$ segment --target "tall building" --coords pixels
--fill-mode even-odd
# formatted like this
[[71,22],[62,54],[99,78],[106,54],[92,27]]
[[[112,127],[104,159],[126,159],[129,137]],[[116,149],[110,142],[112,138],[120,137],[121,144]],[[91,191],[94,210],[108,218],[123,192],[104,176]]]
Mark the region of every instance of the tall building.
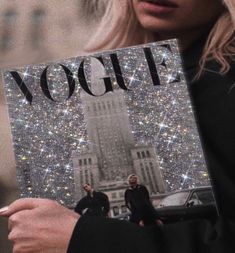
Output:
[[[147,186],[152,195],[165,192],[164,181],[160,169],[156,152],[154,147],[150,145],[140,145],[135,142],[131,127],[129,120],[128,109],[125,102],[124,93],[121,89],[117,89],[113,92],[109,92],[104,95],[94,97],[82,92],[81,98],[83,106],[84,115],[84,119],[86,123],[88,143],[88,148],[78,153],[74,152],[72,157],[74,169],[75,189],[76,200],[79,200],[84,194],[81,186],[85,183],[89,183],[95,188],[104,192],[110,197],[112,210],[113,215],[125,210],[124,206],[124,192],[128,186],[127,181],[127,177],[132,173],[136,173],[140,178],[142,183]],[[94,61],[92,65],[91,89],[94,94],[99,95],[104,93],[104,84],[101,78],[106,75],[99,64]]]
[[[95,0],[83,1],[85,0],[66,0],[66,4],[64,0],[45,0],[41,1],[35,0],[26,0],[22,1],[8,0],[1,0],[0,19],[0,67],[12,67],[45,61],[50,61],[58,59],[67,58],[77,55],[83,51],[83,48],[87,43],[94,32],[105,9],[105,4],[99,4],[98,10],[91,7],[96,5]],[[92,19],[90,18],[92,14]],[[104,2],[105,0],[100,1]]]
[[161,193],[165,191],[164,181],[163,183],[161,172],[159,168],[159,165],[156,152],[154,147],[152,146],[138,146],[132,149],[131,148],[131,153],[133,161],[133,165],[135,169],[136,174],[139,175],[141,182],[145,182],[143,183],[149,186],[149,188],[150,194]]
[[124,99],[123,93],[121,90],[117,90],[100,97],[93,97],[86,95],[83,99],[85,120],[87,123],[87,134],[90,142],[89,149],[96,155],[99,162],[100,172],[100,180],[102,181],[119,180],[128,176],[128,174],[133,173],[132,159],[130,150],[134,147],[134,141],[129,122],[126,105]]
[[72,155],[73,165],[76,170],[74,174],[75,188],[75,197],[77,200],[81,198],[85,194],[83,189],[82,187],[85,183],[89,183],[91,185],[96,189],[98,188],[99,184],[99,169],[97,157],[95,154],[89,153],[77,155],[78,154],[74,153]]

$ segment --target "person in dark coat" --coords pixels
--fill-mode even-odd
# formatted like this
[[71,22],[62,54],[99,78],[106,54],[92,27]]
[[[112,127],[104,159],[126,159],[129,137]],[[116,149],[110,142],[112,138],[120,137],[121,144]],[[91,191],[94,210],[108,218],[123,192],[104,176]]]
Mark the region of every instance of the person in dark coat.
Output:
[[148,190],[145,186],[138,183],[138,179],[137,175],[133,174],[131,174],[128,178],[128,182],[130,186],[125,192],[125,201],[126,205],[131,212],[131,217],[130,221],[137,224],[142,225],[154,225],[157,221],[157,213],[150,200],[150,198]]
[[77,204],[74,211],[81,215],[92,216],[101,216],[108,217],[108,215],[110,208],[109,200],[107,195],[102,192],[94,191],[91,186],[91,185],[87,183],[83,187],[83,188],[87,193],[87,195],[80,200]]

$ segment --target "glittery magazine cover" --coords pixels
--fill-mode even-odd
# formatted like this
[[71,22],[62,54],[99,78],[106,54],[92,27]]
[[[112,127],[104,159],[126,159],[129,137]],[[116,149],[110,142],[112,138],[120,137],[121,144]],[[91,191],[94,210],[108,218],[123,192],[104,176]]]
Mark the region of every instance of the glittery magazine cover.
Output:
[[187,87],[182,68],[176,39],[99,53],[88,56],[72,58],[55,62],[28,66],[4,71],[4,85],[11,125],[12,138],[16,161],[17,177],[21,197],[36,197],[53,199],[72,209],[76,206],[82,216],[89,212],[92,207],[80,204],[87,196],[94,197],[93,192],[99,192],[106,196],[107,205],[103,207],[110,218],[130,220],[135,204],[134,194],[127,196],[128,190],[133,190],[136,186],[143,187],[147,193],[143,199],[148,199],[163,221],[170,222],[197,217],[201,215],[211,215],[211,210],[216,210],[212,189]]

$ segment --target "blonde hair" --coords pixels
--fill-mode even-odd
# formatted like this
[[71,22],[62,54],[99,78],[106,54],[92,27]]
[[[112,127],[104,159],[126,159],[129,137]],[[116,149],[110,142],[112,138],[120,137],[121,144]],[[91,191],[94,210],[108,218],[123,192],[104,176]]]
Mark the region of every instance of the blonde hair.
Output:
[[139,177],[135,174],[130,174],[127,178],[127,182],[129,182],[132,177],[135,177],[137,179],[137,183],[139,181]]
[[235,53],[235,4],[234,0],[224,0],[225,6],[226,6],[226,10],[220,17],[215,24],[210,33],[204,48],[200,63],[201,73],[206,64],[206,62],[212,59],[216,60],[220,65],[220,73],[225,73],[229,71],[230,67],[229,63],[232,59]]
[[[133,10],[132,1],[130,0],[113,0],[111,1],[107,1],[106,10],[95,35],[88,45],[87,49],[90,51],[94,51],[124,47],[150,42],[154,41],[153,35],[141,26],[137,19]],[[230,67],[230,62],[235,52],[235,0],[224,0],[225,10],[217,20],[209,35],[205,44],[200,62],[200,69],[199,74],[201,74],[205,68],[207,62],[213,59],[220,64],[220,73],[225,73],[229,71]],[[106,32],[106,36],[104,36],[104,31]],[[98,0],[102,2],[106,0]]]
[[[146,43],[151,41],[154,39],[149,32],[140,25],[133,10],[132,0],[113,0],[108,2],[107,2],[105,15],[103,17],[95,35],[93,37],[89,43],[87,49],[90,50],[95,51],[107,49],[112,49]],[[102,1],[103,0],[99,0],[101,4]],[[106,34],[104,37],[104,32]],[[89,3],[92,4],[92,2]]]

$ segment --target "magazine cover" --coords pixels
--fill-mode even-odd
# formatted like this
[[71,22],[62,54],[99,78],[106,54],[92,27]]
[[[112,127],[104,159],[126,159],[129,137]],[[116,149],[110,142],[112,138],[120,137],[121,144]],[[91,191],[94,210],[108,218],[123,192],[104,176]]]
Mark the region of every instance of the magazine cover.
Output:
[[[114,218],[127,219],[129,210],[127,192],[132,186],[133,182],[145,188],[152,204],[158,210],[173,206],[189,207],[214,204],[213,195],[190,99],[181,64],[181,60],[176,41],[171,40],[99,53],[88,56],[72,58],[56,62],[29,66],[4,71],[4,85],[11,125],[12,138],[16,161],[18,183],[21,197],[36,197],[53,199],[72,209],[89,193],[86,187],[102,193],[107,197],[108,215]],[[80,207],[81,214],[87,213],[87,208]]]

